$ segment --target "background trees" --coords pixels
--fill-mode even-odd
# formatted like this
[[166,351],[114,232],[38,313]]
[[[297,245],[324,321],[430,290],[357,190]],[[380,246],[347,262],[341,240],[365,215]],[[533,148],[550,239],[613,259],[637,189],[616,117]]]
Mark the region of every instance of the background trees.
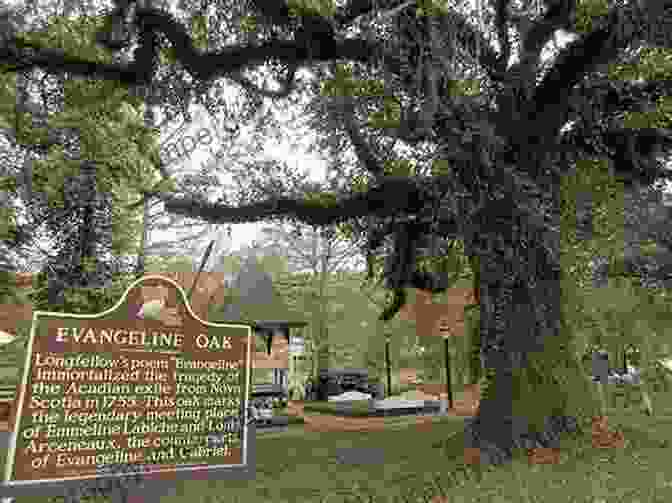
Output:
[[316,377],[320,368],[329,368],[330,350],[334,351],[336,342],[333,333],[330,342],[329,331],[329,323],[334,317],[342,319],[345,314],[342,307],[334,304],[335,297],[327,292],[339,280],[337,273],[353,267],[357,263],[358,250],[355,245],[337,234],[333,228],[316,229],[296,224],[292,226],[277,226],[263,228],[262,233],[266,236],[260,243],[262,247],[269,249],[286,257],[289,275],[285,275],[278,283],[290,302],[307,315],[310,328],[307,341],[311,349],[311,376]]

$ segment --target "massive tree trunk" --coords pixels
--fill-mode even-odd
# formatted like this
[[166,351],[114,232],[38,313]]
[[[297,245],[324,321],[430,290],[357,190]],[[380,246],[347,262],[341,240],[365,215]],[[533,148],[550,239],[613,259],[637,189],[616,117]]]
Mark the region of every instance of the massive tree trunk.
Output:
[[[555,447],[562,432],[574,432],[599,411],[590,384],[572,350],[571,335],[561,323],[561,291],[559,254],[549,253],[548,247],[553,245],[543,241],[543,234],[520,218],[510,221],[515,208],[505,211],[501,208],[488,218],[496,224],[488,227],[496,230],[480,236],[488,242],[481,250],[479,262],[481,353],[486,375],[479,409],[475,418],[466,423],[465,448],[480,448],[480,464],[498,464],[511,459],[514,448]],[[510,220],[504,226],[502,220]]]

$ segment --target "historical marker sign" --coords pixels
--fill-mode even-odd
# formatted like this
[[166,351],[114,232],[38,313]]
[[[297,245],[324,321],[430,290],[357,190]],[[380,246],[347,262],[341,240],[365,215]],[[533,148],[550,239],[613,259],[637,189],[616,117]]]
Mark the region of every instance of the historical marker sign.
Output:
[[243,324],[207,323],[196,317],[189,306],[184,291],[172,280],[159,276],[145,276],[132,284],[113,308],[98,315],[83,315],[43,312],[34,313],[26,361],[5,474],[4,487],[95,478],[112,466],[125,465],[153,478],[175,478],[176,472],[217,471],[216,477],[229,470],[250,468],[247,405],[250,383],[251,327]]

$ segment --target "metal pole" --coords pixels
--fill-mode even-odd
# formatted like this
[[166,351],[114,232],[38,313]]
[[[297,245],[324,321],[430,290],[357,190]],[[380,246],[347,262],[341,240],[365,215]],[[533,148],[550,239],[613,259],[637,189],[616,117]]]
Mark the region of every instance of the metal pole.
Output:
[[209,245],[205,252],[198,271],[193,283],[188,294],[188,299],[191,303],[191,297],[196,285],[202,271],[209,257],[215,242],[215,240],[212,240]]
[[390,336],[386,334],[386,344],[385,346],[387,374],[387,397],[391,397],[391,371],[390,354],[389,350],[390,342]]
[[448,336],[444,336],[445,352],[446,374],[446,382],[448,401],[449,409],[453,409],[453,400],[451,380],[450,356],[449,351],[449,340]]

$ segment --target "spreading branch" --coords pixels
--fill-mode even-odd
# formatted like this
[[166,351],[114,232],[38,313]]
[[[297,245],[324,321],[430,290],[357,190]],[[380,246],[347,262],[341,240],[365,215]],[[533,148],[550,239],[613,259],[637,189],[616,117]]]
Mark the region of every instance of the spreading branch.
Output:
[[[322,43],[309,48],[304,41],[275,40],[255,45],[234,45],[215,51],[204,52],[194,47],[193,40],[182,25],[168,13],[152,8],[137,8],[138,23],[146,30],[163,33],[170,42],[177,59],[196,80],[207,81],[239,72],[248,67],[274,60],[290,65],[304,64],[310,61],[328,61],[341,60],[370,62],[373,54],[379,53],[379,46],[368,41],[359,39],[330,40],[334,43]],[[99,63],[68,54],[62,50],[45,47],[39,44],[19,38],[15,40],[15,47],[5,47],[0,52],[0,59],[14,71],[25,70],[37,67],[54,74],[70,73],[74,75],[120,81],[128,85],[147,85],[152,78],[146,71],[150,61],[137,58],[129,63]]]
[[511,46],[508,33],[508,19],[507,10],[511,0],[491,0],[491,4],[493,5],[495,12],[495,32],[497,35],[497,39],[501,48],[501,52],[496,65],[499,72],[504,72],[508,64],[511,54]]
[[644,19],[641,9],[633,5],[618,5],[611,8],[604,23],[589,33],[568,45],[558,56],[555,63],[537,87],[529,107],[530,118],[534,118],[534,129],[540,128],[554,136],[562,125],[562,119],[567,108],[571,89],[590,73],[595,71],[602,65],[614,60],[622,50],[637,39],[639,28]]
[[352,0],[343,7],[337,9],[334,17],[337,24],[343,27],[350,25],[356,20],[361,17],[376,11],[379,17],[387,17],[395,14],[409,6],[413,5],[417,2],[414,0],[403,2],[396,0]]
[[322,226],[338,223],[369,215],[386,216],[398,214],[414,214],[419,212],[424,205],[425,197],[422,191],[412,180],[402,177],[386,177],[382,182],[365,193],[358,193],[327,204],[323,201],[300,200],[289,198],[274,198],[247,205],[235,207],[221,204],[214,204],[185,197],[178,197],[161,194],[156,194],[164,203],[167,211],[188,217],[201,219],[213,223],[233,223],[254,222],[275,217],[283,217],[300,221],[309,225]]
[[607,120],[619,116],[624,112],[642,112],[655,107],[658,99],[672,94],[672,82],[668,80],[657,80],[633,81],[617,80],[606,77],[597,81],[587,80],[580,83],[571,90],[569,97],[569,106],[563,119],[563,124],[571,122],[576,124],[575,129],[580,129],[581,124],[589,128],[599,121]]
[[[569,22],[572,11],[573,2],[559,2],[552,5],[541,19],[531,24],[527,30],[522,30],[522,43],[519,66],[521,67],[521,74],[528,76],[530,75],[534,76],[540,62],[542,50],[551,39],[556,31],[561,28],[566,27]],[[534,84],[534,77],[532,81]]]
[[359,160],[368,172],[375,177],[380,177],[383,173],[383,169],[381,164],[374,154],[370,146],[363,137],[360,131],[360,126],[355,123],[354,108],[353,98],[349,97],[343,97],[343,119],[344,127],[350,139]]

